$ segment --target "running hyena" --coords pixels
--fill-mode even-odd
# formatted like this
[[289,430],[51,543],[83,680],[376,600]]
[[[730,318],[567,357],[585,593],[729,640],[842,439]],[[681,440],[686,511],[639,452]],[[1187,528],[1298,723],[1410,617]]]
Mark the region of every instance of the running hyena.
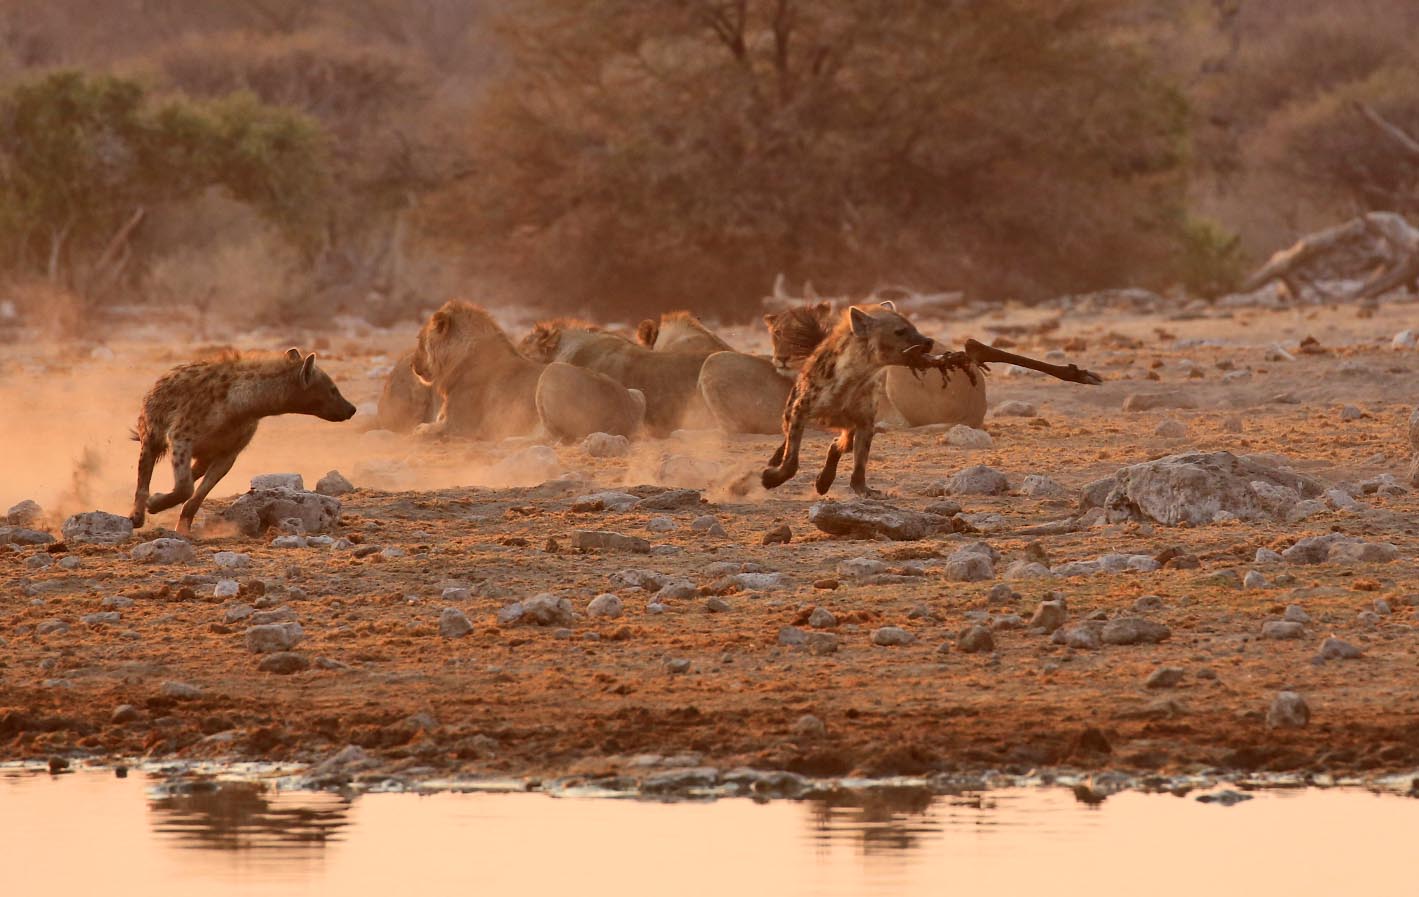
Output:
[[[229,358],[185,364],[168,371],[146,394],[134,436],[140,444],[137,488],[131,518],[135,526],[142,526],[146,513],[157,513],[184,502],[177,531],[186,534],[200,505],[252,439],[262,417],[288,413],[310,414],[331,421],[350,420],[357,408],[344,398],[329,376],[315,365],[315,354],[304,356],[295,347],[277,358]],[[154,464],[171,448],[174,474],[174,491],[148,496]],[[203,478],[194,491],[194,478]]]
[[[876,306],[852,307],[806,361],[787,400],[783,422],[784,440],[761,475],[764,488],[773,489],[795,476],[798,468],[800,443],[806,423],[810,420],[841,431],[828,450],[827,460],[815,483],[818,493],[825,494],[834,481],[840,456],[849,451],[855,453],[851,485],[856,494],[867,496],[880,495],[866,486],[866,469],[873,436],[883,370],[890,365],[924,367],[933,341],[919,332],[889,301]],[[931,359],[934,367],[961,367],[974,379],[968,360],[960,353],[949,353],[944,357]]]

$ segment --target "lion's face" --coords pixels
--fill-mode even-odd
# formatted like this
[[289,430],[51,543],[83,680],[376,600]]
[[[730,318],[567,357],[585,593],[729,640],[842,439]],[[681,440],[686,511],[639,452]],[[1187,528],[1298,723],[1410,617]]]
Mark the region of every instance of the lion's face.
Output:
[[411,360],[412,370],[421,382],[431,386],[439,381],[492,338],[506,343],[506,339],[498,325],[482,310],[465,302],[450,301],[432,315],[419,332],[416,349]]
[[518,344],[518,351],[529,359],[548,364],[554,360],[560,345],[561,328],[552,323],[543,322],[536,324],[533,328]]
[[779,314],[765,314],[764,320],[771,336],[772,354],[774,365],[782,371],[796,372],[831,331],[835,323],[835,315],[829,302],[821,302],[815,305],[797,307]]

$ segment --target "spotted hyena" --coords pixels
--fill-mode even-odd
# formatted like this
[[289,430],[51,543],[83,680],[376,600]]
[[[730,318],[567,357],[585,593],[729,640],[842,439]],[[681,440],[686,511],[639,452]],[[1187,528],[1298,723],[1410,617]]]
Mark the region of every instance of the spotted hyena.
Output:
[[[177,531],[187,533],[198,508],[252,439],[262,417],[290,413],[310,414],[332,422],[351,419],[357,409],[343,397],[329,376],[315,365],[316,357],[293,348],[277,358],[242,358],[236,355],[178,366],[160,378],[146,394],[133,438],[140,443],[137,486],[131,518],[135,526],[142,526],[147,513],[157,513],[184,502]],[[155,462],[171,449],[174,474],[173,492],[148,495]],[[200,476],[202,482],[194,489],[194,480]]]
[[[920,367],[934,341],[919,332],[889,301],[876,306],[851,307],[805,362],[786,403],[783,421],[784,440],[761,475],[764,488],[773,489],[792,478],[798,470],[800,441],[809,420],[841,431],[828,450],[827,460],[815,483],[818,493],[825,494],[834,481],[841,456],[849,451],[855,454],[851,485],[855,492],[864,496],[880,494],[866,486],[866,471],[874,430],[884,368],[893,365]],[[957,352],[937,361],[963,368],[972,376],[965,357]]]

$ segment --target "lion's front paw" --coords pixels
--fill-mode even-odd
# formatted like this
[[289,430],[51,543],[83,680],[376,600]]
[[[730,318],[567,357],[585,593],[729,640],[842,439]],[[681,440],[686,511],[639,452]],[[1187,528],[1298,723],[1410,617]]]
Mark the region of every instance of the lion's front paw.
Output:
[[442,421],[428,423],[423,423],[416,426],[413,432],[414,436],[423,439],[434,439],[441,438],[446,432],[446,422]]

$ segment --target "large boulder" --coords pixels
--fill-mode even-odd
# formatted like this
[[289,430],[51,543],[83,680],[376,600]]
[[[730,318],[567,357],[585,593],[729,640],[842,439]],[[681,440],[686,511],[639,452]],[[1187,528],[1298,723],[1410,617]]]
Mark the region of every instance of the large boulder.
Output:
[[341,504],[335,497],[312,492],[278,488],[274,489],[254,489],[239,497],[221,516],[236,526],[244,536],[254,537],[290,518],[300,520],[304,533],[324,533],[334,528],[338,521]]
[[880,501],[870,500],[851,500],[846,502],[822,501],[814,503],[809,510],[809,521],[821,531],[835,535],[874,538],[881,536],[898,541],[914,541],[943,529],[950,530],[950,519],[938,515],[897,508]]
[[1085,487],[1080,511],[1102,506],[1113,520],[1136,519],[1170,525],[1211,523],[1223,512],[1248,521],[1285,520],[1292,507],[1302,499],[1312,499],[1324,493],[1325,486],[1313,478],[1269,464],[1260,459],[1223,451],[1183,453],[1122,468],[1115,475]]

